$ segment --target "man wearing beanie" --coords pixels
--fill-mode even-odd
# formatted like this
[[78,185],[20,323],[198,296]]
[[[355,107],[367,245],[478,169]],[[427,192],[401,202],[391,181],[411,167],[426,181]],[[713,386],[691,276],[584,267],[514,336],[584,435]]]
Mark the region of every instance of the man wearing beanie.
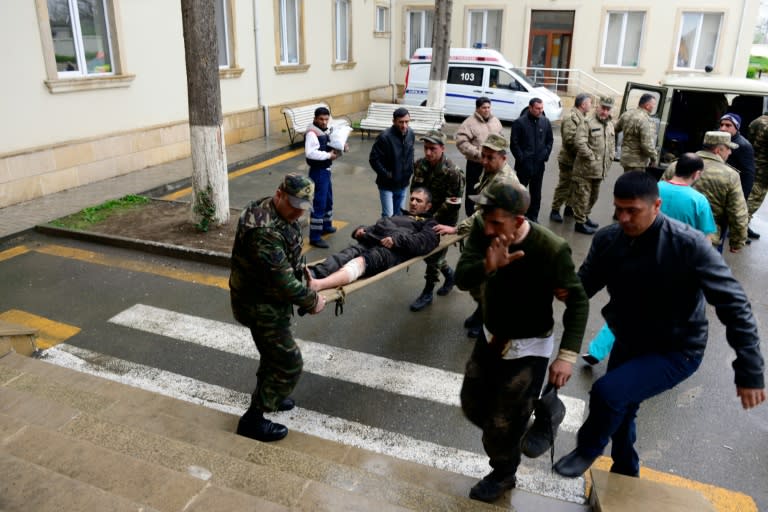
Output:
[[753,186],[755,174],[754,149],[750,142],[740,133],[741,123],[741,118],[738,114],[732,113],[727,113],[721,117],[719,125],[719,130],[731,134],[731,142],[738,145],[738,148],[734,149],[726,162],[737,170],[740,175],[740,180],[745,199],[748,198]]

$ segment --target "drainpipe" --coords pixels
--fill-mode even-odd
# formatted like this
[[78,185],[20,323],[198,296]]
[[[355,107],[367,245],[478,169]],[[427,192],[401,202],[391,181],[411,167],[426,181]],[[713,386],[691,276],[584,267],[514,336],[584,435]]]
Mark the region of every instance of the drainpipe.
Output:
[[388,80],[391,93],[391,103],[396,103],[396,87],[394,83],[393,70],[394,65],[393,58],[393,47],[394,43],[393,24],[394,13],[393,6],[393,0],[389,0],[389,9],[390,19],[388,20],[390,24],[389,29],[390,34],[389,53],[388,61],[389,59],[389,75]]
[[257,96],[259,101],[262,105],[263,115],[263,119],[265,130],[265,138],[270,139],[269,120],[269,109],[267,103],[264,98],[262,82],[262,73],[259,56],[260,50],[259,40],[260,28],[259,18],[257,14],[257,8],[258,0],[253,0],[254,35],[255,53],[255,62],[256,80]]
[[732,65],[731,74],[733,76],[735,72],[736,63],[736,59],[739,53],[740,47],[740,39],[743,32],[746,12],[747,8],[747,0],[743,0],[742,5],[742,9],[740,18],[739,29],[737,33],[738,35],[736,42],[736,46],[734,52],[734,57],[732,61]]

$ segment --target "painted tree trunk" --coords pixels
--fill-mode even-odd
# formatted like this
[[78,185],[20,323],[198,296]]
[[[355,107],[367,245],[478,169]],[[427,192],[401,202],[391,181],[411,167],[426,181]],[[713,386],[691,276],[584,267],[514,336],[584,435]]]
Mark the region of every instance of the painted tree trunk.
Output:
[[205,231],[209,224],[222,224],[229,221],[229,201],[226,158],[218,63],[218,40],[216,34],[214,4],[208,0],[181,0],[187,76],[187,84],[191,153],[193,169],[192,182],[193,188],[192,215],[194,222]]
[[450,29],[452,6],[452,0],[436,0],[433,26],[432,57],[427,102],[427,106],[441,108],[445,108],[445,98],[450,50]]

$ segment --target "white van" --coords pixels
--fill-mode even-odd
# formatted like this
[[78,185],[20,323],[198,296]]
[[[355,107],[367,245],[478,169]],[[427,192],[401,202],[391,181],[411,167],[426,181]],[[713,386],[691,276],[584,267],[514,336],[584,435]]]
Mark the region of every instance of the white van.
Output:
[[[552,121],[559,120],[562,114],[562,105],[559,97],[544,87],[537,87],[526,78],[524,73],[516,69],[497,51],[489,49],[451,48],[450,53],[445,103],[445,113],[449,115],[470,116],[475,110],[475,100],[479,97],[485,96],[492,100],[492,113],[501,120],[513,121],[518,118],[533,97],[538,97],[543,100],[545,115]],[[426,105],[432,54],[432,48],[419,48],[412,56],[406,76],[404,99],[406,105],[422,106]]]

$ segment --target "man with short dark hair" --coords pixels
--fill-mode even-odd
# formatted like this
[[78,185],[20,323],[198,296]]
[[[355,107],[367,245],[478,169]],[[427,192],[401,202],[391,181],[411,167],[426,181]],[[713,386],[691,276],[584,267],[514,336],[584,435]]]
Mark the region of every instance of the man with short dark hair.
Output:
[[640,96],[637,108],[625,111],[619,118],[615,126],[616,134],[623,133],[620,162],[625,172],[633,170],[644,170],[650,165],[654,165],[658,158],[658,153],[656,147],[656,127],[650,115],[655,109],[657,101],[653,94],[646,93]]
[[550,216],[550,220],[560,223],[564,222],[559,210],[562,205],[566,205],[566,214],[572,214],[571,204],[572,178],[573,165],[576,154],[575,137],[578,126],[584,121],[586,115],[591,111],[592,103],[592,95],[585,93],[580,93],[575,97],[574,106],[561,122],[561,137],[562,145],[558,157],[559,174],[558,183],[554,192]]
[[526,215],[528,219],[537,222],[540,208],[543,177],[545,165],[549,158],[553,144],[553,134],[550,122],[544,114],[544,107],[543,100],[537,97],[531,99],[526,112],[513,122],[511,130],[510,148],[515,160],[514,168],[521,184],[528,187],[531,197],[531,203]]
[[382,218],[398,214],[404,205],[407,188],[414,170],[414,150],[415,136],[413,130],[409,127],[410,119],[410,113],[406,108],[400,107],[393,111],[393,125],[378,135],[370,151],[369,162],[376,175],[376,182],[379,192],[382,210]]
[[554,464],[554,470],[564,477],[577,477],[584,473],[611,441],[612,472],[635,477],[639,476],[639,458],[634,446],[636,435],[635,417],[642,402],[674,387],[694,373],[701,363],[707,341],[708,322],[705,301],[714,306],[718,318],[726,327],[726,339],[737,355],[734,364],[736,391],[744,409],[750,409],[765,401],[764,366],[756,324],[748,298],[724,261],[701,232],[659,213],[660,202],[656,180],[646,172],[628,172],[617,178],[614,189],[614,202],[618,223],[603,228],[594,237],[590,250],[578,273],[589,298],[607,287],[609,302],[601,311],[616,338],[605,375],[595,381],[590,392],[589,415],[577,434],[577,448]]
[[333,196],[331,178],[331,164],[340,154],[329,146],[331,129],[329,125],[330,119],[330,111],[325,107],[319,107],[315,110],[313,122],[308,126],[305,135],[305,152],[306,160],[309,166],[309,176],[315,184],[315,190],[313,206],[310,216],[309,240],[311,245],[320,248],[329,248],[328,243],[320,237],[324,234],[334,233],[337,229],[332,225],[333,209]]

